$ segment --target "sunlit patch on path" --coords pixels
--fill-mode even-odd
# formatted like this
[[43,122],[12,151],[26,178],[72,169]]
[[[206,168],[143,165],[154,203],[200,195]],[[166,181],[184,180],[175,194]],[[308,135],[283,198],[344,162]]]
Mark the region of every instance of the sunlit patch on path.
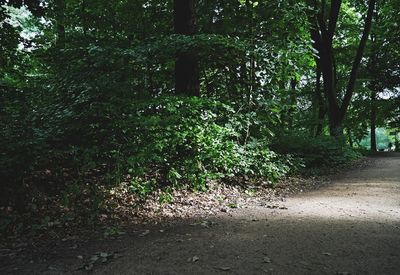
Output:
[[400,154],[398,157],[382,158],[376,159],[374,166],[357,171],[353,171],[341,176],[334,180],[332,185],[317,191],[311,192],[298,197],[289,199],[287,203],[289,210],[288,215],[332,219],[353,219],[369,221],[377,220],[382,221],[400,221]]

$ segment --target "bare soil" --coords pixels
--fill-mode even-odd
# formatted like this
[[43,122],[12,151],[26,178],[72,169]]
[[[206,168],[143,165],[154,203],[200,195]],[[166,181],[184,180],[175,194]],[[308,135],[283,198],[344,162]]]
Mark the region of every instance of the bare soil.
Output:
[[114,232],[107,238],[95,234],[86,240],[62,239],[44,251],[36,250],[34,254],[16,254],[12,257],[13,252],[6,249],[0,250],[3,265],[0,269],[0,274],[215,274],[400,274],[400,154],[390,153],[371,157],[372,165],[337,174],[330,182],[326,182],[318,189],[291,196],[284,200],[272,203],[243,205],[236,209],[220,211],[218,215],[202,218],[165,221],[157,225],[141,225]]

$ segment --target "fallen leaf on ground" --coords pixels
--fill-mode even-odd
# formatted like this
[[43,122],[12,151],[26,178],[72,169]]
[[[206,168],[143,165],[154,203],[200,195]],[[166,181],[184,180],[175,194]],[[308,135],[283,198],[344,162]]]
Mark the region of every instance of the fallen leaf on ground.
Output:
[[90,263],[86,265],[85,264],[84,269],[88,271],[92,270],[94,265],[92,264],[94,263]]
[[139,235],[141,237],[143,237],[149,234],[150,232],[150,230],[146,230]]
[[191,259],[192,262],[196,262],[199,261],[199,257],[195,256]]
[[95,262],[99,259],[99,256],[97,255],[95,255],[91,257],[90,260],[90,261]]
[[268,257],[264,257],[263,259],[264,263],[271,263],[271,259]]

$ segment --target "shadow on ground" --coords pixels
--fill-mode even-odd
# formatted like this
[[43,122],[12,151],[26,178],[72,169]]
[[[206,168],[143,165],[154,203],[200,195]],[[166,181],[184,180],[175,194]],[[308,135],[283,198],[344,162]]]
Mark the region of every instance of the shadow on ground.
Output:
[[[210,220],[206,223],[191,225],[186,222],[172,226],[162,226],[149,228],[150,232],[144,236],[146,229],[130,233],[116,240],[94,241],[84,244],[84,252],[92,251],[88,255],[84,255],[84,260],[76,259],[81,254],[79,249],[72,250],[65,247],[55,248],[53,254],[40,255],[41,260],[47,258],[47,262],[38,265],[32,264],[33,270],[26,266],[24,270],[14,274],[34,274],[33,269],[39,274],[87,273],[89,271],[77,271],[92,255],[98,252],[113,253],[118,252],[122,257],[103,264],[94,264],[92,272],[97,274],[262,274],[336,274],[340,271],[344,274],[400,274],[400,223],[396,222],[335,220],[298,218],[292,219],[257,215],[248,217],[237,217],[227,220]],[[283,210],[278,210],[273,215],[279,216],[278,212]]]
[[[43,254],[30,255],[32,263],[25,264],[13,272],[13,264],[2,267],[6,273],[23,274],[84,274],[88,273],[101,274],[400,274],[400,158],[397,153],[389,157],[375,156],[373,166],[340,175],[330,184],[318,190],[288,199],[282,208],[275,209],[256,207],[236,210],[218,217],[198,221],[188,220],[174,221],[170,223],[127,230],[126,234],[112,239],[102,240],[96,239],[74,246],[72,241],[59,242]],[[91,266],[90,257],[101,252],[107,255],[121,255],[117,258],[94,262]],[[86,267],[90,271],[79,269]]]

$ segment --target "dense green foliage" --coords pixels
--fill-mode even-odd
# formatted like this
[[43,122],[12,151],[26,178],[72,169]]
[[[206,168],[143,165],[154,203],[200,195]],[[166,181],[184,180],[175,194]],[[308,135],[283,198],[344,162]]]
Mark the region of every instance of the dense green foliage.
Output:
[[281,136],[277,142],[276,149],[278,152],[285,153],[291,153],[304,160],[306,167],[310,168],[321,167],[333,167],[343,165],[359,158],[360,154],[345,143],[344,140],[339,141],[335,138],[328,136],[320,136],[312,138],[301,135],[293,134],[289,136]]
[[[214,100],[191,98],[168,97],[158,99],[138,106],[134,116],[126,121],[133,131],[130,140],[138,140],[128,145],[134,147],[128,160],[133,175],[139,177],[147,175],[159,177],[159,181],[174,184],[181,182],[192,184],[197,189],[206,189],[207,180],[214,180],[239,176],[259,177],[274,180],[279,178],[290,170],[290,159],[281,157],[268,149],[267,139],[262,140],[255,137],[246,136],[246,130],[242,126],[254,123],[261,123],[261,121],[250,121],[247,116],[252,113],[238,114],[233,107]],[[259,137],[265,137],[264,133]]]
[[[187,185],[199,190],[206,190],[208,182],[215,180],[232,182],[243,177],[275,181],[303,167],[334,166],[356,159],[359,155],[350,147],[359,143],[368,131],[372,106],[378,106],[376,125],[394,129],[399,129],[399,25],[395,23],[400,5],[397,0],[386,1],[378,4],[372,34],[363,58],[352,102],[343,123],[345,136],[330,137],[326,110],[318,117],[327,102],[326,95],[316,93],[318,53],[311,38],[312,17],[319,12],[307,1],[196,1],[197,33],[192,35],[175,34],[172,1],[149,0],[119,1],[51,0],[46,1],[9,1],[0,8],[0,149],[1,204],[23,207],[35,192],[59,193],[82,184],[113,185],[128,181],[132,191],[144,196],[159,187]],[[344,79],[352,68],[351,60],[355,54],[367,8],[365,1],[343,1],[333,45],[336,61],[337,95],[344,95],[346,83]],[[174,70],[177,56],[189,56],[198,62],[200,96],[177,95],[175,91]],[[376,93],[375,102],[371,102],[370,92]]]

